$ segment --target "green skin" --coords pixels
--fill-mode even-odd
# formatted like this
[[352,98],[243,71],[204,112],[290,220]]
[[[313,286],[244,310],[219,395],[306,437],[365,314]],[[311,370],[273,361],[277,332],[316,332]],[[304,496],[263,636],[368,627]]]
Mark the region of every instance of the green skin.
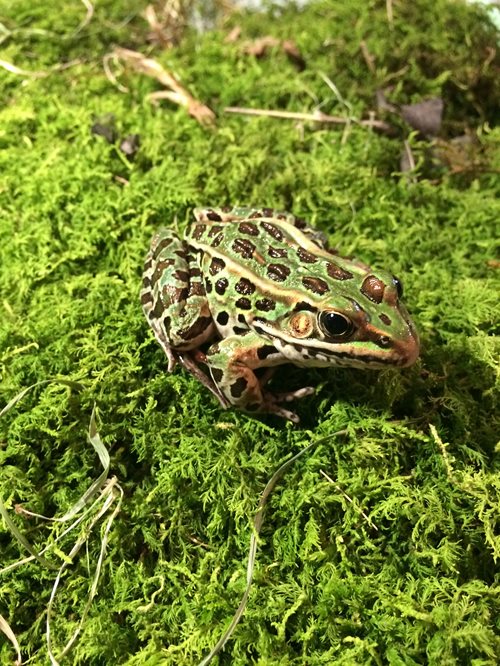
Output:
[[[182,239],[169,228],[160,229],[153,238],[144,268],[141,302],[146,316],[158,341],[169,358],[169,371],[179,361],[216,396],[223,407],[234,406],[249,412],[270,412],[297,422],[299,417],[279,404],[314,393],[312,386],[275,396],[264,388],[276,365],[291,363],[304,367],[335,365],[361,367],[409,366],[418,358],[419,344],[417,333],[400,298],[402,290],[399,281],[386,271],[375,271],[358,260],[343,258],[327,247],[321,234],[293,215],[267,208],[240,208],[198,209],[194,210],[195,220]],[[254,374],[257,368],[269,368],[261,377]]]

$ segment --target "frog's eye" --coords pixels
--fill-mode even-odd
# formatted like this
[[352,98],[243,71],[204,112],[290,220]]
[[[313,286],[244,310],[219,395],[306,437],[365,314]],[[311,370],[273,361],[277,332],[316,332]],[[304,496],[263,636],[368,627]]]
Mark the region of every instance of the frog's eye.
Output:
[[331,337],[346,337],[350,335],[353,330],[353,325],[350,319],[343,314],[331,311],[322,312],[319,317],[319,324],[325,334]]
[[393,276],[392,280],[394,285],[396,288],[398,296],[398,298],[402,298],[403,294],[403,287],[402,283],[397,277]]

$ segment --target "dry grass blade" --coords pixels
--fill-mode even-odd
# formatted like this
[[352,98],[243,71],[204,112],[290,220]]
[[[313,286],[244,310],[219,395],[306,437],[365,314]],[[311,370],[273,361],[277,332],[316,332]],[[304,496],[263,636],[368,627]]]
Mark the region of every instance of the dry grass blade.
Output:
[[80,24],[75,31],[74,34],[75,35],[82,31],[91,21],[94,14],[94,7],[90,1],[91,0],[81,0],[86,9],[86,14],[84,18]]
[[[120,510],[123,497],[123,489],[118,485],[116,477],[112,478],[103,493],[100,499],[104,499],[103,505],[86,529],[86,533],[79,537],[59,570],[54,583],[47,608],[46,629],[46,639],[49,657],[52,666],[59,666],[60,662],[72,648],[80,633],[96,593],[112,524]],[[116,506],[107,520],[102,538],[100,551],[88,597],[76,628],[59,655],[55,656],[52,648],[51,627],[52,611],[56,593],[64,571],[68,568],[81,548],[87,542],[88,536],[94,527],[113,505],[116,500]]]
[[337,437],[347,434],[348,430],[342,430],[334,433],[330,436],[321,438],[311,443],[280,466],[268,482],[261,496],[253,523],[254,529],[250,541],[247,569],[247,583],[246,588],[229,626],[211,651],[197,666],[207,666],[212,660],[223,648],[232,635],[245,610],[252,582],[255,565],[257,546],[257,540],[262,527],[264,515],[264,509],[270,495],[279,481],[293,464],[299,458],[316,446]]
[[14,647],[17,653],[17,658],[15,662],[13,662],[13,666],[21,666],[22,662],[20,647],[16,637],[10,626],[3,616],[0,614],[0,629],[10,641]]
[[116,47],[114,51],[114,55],[128,64],[138,72],[144,74],[157,80],[169,90],[157,92],[151,95],[151,99],[158,99],[165,98],[181,106],[185,107],[189,114],[201,124],[205,126],[213,126],[215,123],[215,114],[210,108],[194,98],[182,84],[170,73],[165,68],[152,58],[149,58],[138,52],[120,47]]
[[42,70],[38,71],[30,71],[22,69],[11,63],[7,61],[0,59],[0,67],[13,74],[30,77],[37,78],[41,78],[47,76],[47,72]]

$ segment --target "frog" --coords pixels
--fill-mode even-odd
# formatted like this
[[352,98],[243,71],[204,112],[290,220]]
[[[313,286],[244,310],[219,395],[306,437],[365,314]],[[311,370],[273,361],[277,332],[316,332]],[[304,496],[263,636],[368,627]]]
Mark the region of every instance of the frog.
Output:
[[224,409],[234,407],[251,414],[273,414],[298,424],[300,418],[287,404],[315,393],[313,385],[278,393],[269,389],[268,383],[280,364],[291,364],[304,368],[336,366],[360,368],[409,367],[419,357],[419,336],[403,302],[403,283],[389,271],[370,267],[359,259],[343,256],[329,245],[325,236],[302,218],[287,212],[265,207],[223,206],[195,209],[193,218],[183,235],[168,227],[161,228],[154,234],[145,260],[140,298],[144,313],[156,339],[167,356],[169,373],[179,364],[200,381],[217,399]]

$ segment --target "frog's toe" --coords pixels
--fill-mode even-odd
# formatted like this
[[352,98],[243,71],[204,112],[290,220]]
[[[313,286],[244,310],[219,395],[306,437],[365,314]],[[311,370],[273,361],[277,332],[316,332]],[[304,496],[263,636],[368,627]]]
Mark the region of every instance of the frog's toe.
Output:
[[169,373],[173,372],[174,369],[177,363],[178,358],[176,353],[169,347],[164,347],[167,356],[168,362],[168,366],[167,368]]
[[314,387],[309,386],[298,389],[294,391],[278,393],[273,395],[273,400],[276,402],[290,402],[294,400],[299,399],[314,394],[315,390]]
[[305,397],[314,393],[315,391],[314,387],[304,387],[294,391],[275,394],[265,393],[264,398],[265,410],[295,423],[301,422],[299,416],[295,413],[280,406],[279,403],[288,402]]
[[282,407],[275,403],[268,403],[264,406],[267,412],[273,414],[297,424],[300,420],[299,416],[295,413]]

